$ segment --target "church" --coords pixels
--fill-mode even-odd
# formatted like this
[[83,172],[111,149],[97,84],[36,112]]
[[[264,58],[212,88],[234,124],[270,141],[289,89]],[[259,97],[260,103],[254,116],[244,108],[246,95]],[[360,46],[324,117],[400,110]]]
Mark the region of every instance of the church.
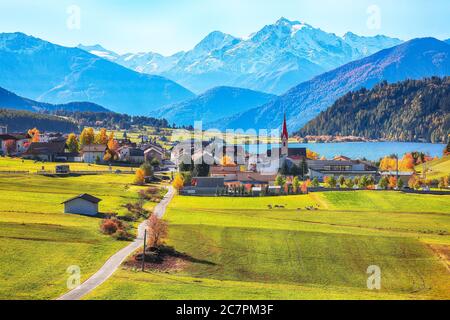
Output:
[[306,159],[307,155],[307,149],[300,147],[289,147],[289,135],[288,131],[287,126],[286,116],[284,116],[284,120],[281,138],[281,147],[279,148],[268,150],[268,154],[269,158],[276,151],[280,158],[280,166],[287,162],[290,168],[293,164],[300,166],[301,162]]

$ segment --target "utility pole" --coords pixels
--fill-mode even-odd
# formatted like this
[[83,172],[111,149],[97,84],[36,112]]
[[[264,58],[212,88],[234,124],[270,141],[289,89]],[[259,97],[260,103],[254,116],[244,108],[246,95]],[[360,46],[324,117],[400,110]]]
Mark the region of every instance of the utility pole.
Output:
[[399,157],[397,153],[396,156],[396,178],[398,184],[399,178]]
[[147,233],[147,229],[145,229],[144,236],[143,256],[142,257],[142,272],[145,272],[145,266],[146,250],[146,243]]

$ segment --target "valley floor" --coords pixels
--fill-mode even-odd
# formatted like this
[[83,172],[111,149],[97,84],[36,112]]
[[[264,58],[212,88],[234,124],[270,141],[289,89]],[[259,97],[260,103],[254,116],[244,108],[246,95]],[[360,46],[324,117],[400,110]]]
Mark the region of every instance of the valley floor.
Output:
[[[82,193],[89,193],[102,199],[100,210],[104,213],[124,213],[122,205],[137,200],[137,188],[130,185],[133,181],[133,175],[109,175],[62,178],[53,178],[34,175],[0,175],[0,299],[54,299],[68,291],[67,282],[72,274],[66,272],[70,266],[80,267],[80,277],[83,282],[101,267],[110,256],[128,244],[127,242],[120,242],[98,232],[101,219],[65,214],[61,202]],[[5,164],[0,161],[0,167]]]
[[[447,196],[435,196],[382,192],[358,191],[359,192],[316,193],[305,196],[262,198],[210,198],[176,197],[170,206],[166,218],[169,223],[168,244],[191,257],[190,261],[179,260],[172,269],[142,273],[125,267],[85,299],[325,299],[450,299],[450,286],[448,249],[450,245],[450,210]],[[367,290],[368,266],[379,266],[382,273],[382,289],[378,291]],[[283,205],[285,209],[269,210],[268,205]],[[306,206],[317,206],[319,211],[306,211]]]

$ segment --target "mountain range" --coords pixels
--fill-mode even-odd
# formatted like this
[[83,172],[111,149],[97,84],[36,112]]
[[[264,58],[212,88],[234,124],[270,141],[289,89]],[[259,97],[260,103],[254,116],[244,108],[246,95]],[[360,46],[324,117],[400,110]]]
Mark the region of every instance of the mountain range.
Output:
[[35,112],[47,111],[51,112],[53,111],[62,110],[72,112],[83,112],[87,111],[94,112],[110,112],[109,110],[99,105],[93,103],[85,102],[73,102],[65,104],[61,104],[57,105],[41,102],[36,101],[29,99],[21,97],[5,89],[0,87],[0,109],[8,109],[21,110]]
[[191,50],[166,57],[156,53],[143,53],[119,55],[98,45],[92,46],[79,45],[81,49],[139,72],[160,75],[171,79],[197,93],[201,93],[217,86],[229,86],[245,88],[275,94],[282,94],[293,86],[351,61],[368,56],[383,49],[395,46],[403,42],[401,40],[384,36],[362,37],[349,32],[342,37],[321,30],[305,23],[282,18],[273,24],[268,25],[244,40],[218,31],[212,32]]
[[67,103],[73,101],[87,101],[105,106],[112,111],[134,115],[141,115],[148,114],[154,109],[188,99],[194,96],[192,92],[172,81],[160,76],[153,76],[136,72],[80,49],[64,47],[20,33],[2,33],[0,37],[0,86],[21,95],[39,101],[44,101],[55,104]]
[[408,79],[421,79],[425,77],[450,75],[450,45],[442,41],[432,38],[421,38],[412,40],[398,46],[383,50],[373,55],[350,63],[295,86],[285,94],[274,100],[264,105],[218,121],[212,124],[219,129],[238,128],[246,129],[279,128],[286,113],[288,120],[288,126],[290,130],[297,130],[315,117],[322,111],[329,107],[340,97],[351,91],[364,87],[369,89],[381,81],[396,82]]
[[242,112],[264,104],[276,98],[275,95],[268,94],[247,89],[228,87],[216,87],[192,99],[170,106],[161,108],[152,114],[156,117],[165,118],[171,123],[173,122],[180,126],[184,125],[188,126],[193,125],[195,121],[202,121],[206,124],[213,121],[220,119],[229,115]]

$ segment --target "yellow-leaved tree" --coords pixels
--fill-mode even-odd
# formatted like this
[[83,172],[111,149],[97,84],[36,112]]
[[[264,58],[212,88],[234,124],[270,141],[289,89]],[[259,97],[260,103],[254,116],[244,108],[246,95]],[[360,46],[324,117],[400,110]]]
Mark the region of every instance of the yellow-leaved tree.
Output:
[[181,174],[177,174],[172,184],[172,185],[178,192],[183,188],[184,184],[184,179],[182,175]]

